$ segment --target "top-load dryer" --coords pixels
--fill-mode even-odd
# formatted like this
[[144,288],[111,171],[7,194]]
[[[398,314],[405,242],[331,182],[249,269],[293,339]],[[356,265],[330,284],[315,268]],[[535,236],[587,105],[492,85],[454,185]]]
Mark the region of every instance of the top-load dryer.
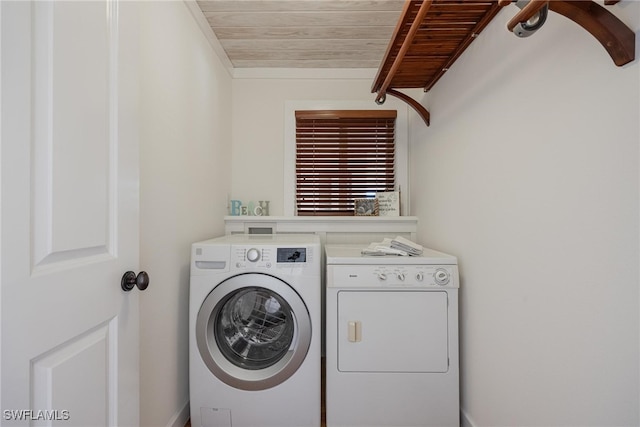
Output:
[[321,380],[320,349],[321,327],[321,252],[319,238],[315,235],[276,235],[232,235],[193,244],[191,259],[190,309],[189,335],[191,427],[320,427]]
[[361,254],[362,246],[346,245],[326,245],[326,427],[356,427],[459,426],[458,309],[458,271],[456,257],[425,248],[421,256],[366,256]]

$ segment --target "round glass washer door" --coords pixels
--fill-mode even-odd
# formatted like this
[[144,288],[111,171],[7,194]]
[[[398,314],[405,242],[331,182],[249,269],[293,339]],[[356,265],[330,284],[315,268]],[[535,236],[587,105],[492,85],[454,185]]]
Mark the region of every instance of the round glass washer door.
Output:
[[311,320],[306,306],[296,291],[284,281],[269,275],[257,273],[246,273],[229,278],[215,287],[205,299],[199,311],[196,322],[196,341],[201,357],[211,372],[219,379],[229,385],[242,390],[261,390],[273,387],[283,382],[297,371],[307,355],[311,339]]

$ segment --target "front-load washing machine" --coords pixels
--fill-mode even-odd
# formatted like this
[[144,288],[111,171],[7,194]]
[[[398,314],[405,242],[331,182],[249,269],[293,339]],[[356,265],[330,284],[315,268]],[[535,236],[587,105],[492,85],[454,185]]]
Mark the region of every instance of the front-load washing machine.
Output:
[[189,346],[191,427],[319,427],[321,420],[321,255],[319,238],[315,235],[274,234],[270,235],[232,235],[192,244],[191,260]]
[[459,427],[458,307],[458,270],[456,257],[425,248],[421,256],[365,256],[361,254],[362,246],[336,245],[325,245],[327,270],[326,283],[326,427],[409,427]]

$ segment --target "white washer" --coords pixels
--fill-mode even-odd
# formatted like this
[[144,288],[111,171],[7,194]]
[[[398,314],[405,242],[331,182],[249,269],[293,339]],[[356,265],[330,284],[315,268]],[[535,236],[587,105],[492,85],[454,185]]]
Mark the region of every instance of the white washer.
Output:
[[359,253],[364,246],[342,245],[326,245],[326,413],[327,427],[424,426],[459,426],[458,292],[459,284],[457,262],[455,257],[425,248],[422,256],[413,257],[393,256],[363,256]]
[[276,235],[232,235],[193,244],[191,258],[190,308],[189,334],[191,427],[319,427],[321,419],[321,348],[321,252],[319,238],[315,235]]

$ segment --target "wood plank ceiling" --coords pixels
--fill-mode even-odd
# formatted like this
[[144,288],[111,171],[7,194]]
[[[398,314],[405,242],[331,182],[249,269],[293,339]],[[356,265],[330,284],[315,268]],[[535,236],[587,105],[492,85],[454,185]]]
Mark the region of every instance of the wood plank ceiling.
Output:
[[198,4],[232,64],[236,68],[378,68],[384,55],[404,5],[404,0],[197,0]]

